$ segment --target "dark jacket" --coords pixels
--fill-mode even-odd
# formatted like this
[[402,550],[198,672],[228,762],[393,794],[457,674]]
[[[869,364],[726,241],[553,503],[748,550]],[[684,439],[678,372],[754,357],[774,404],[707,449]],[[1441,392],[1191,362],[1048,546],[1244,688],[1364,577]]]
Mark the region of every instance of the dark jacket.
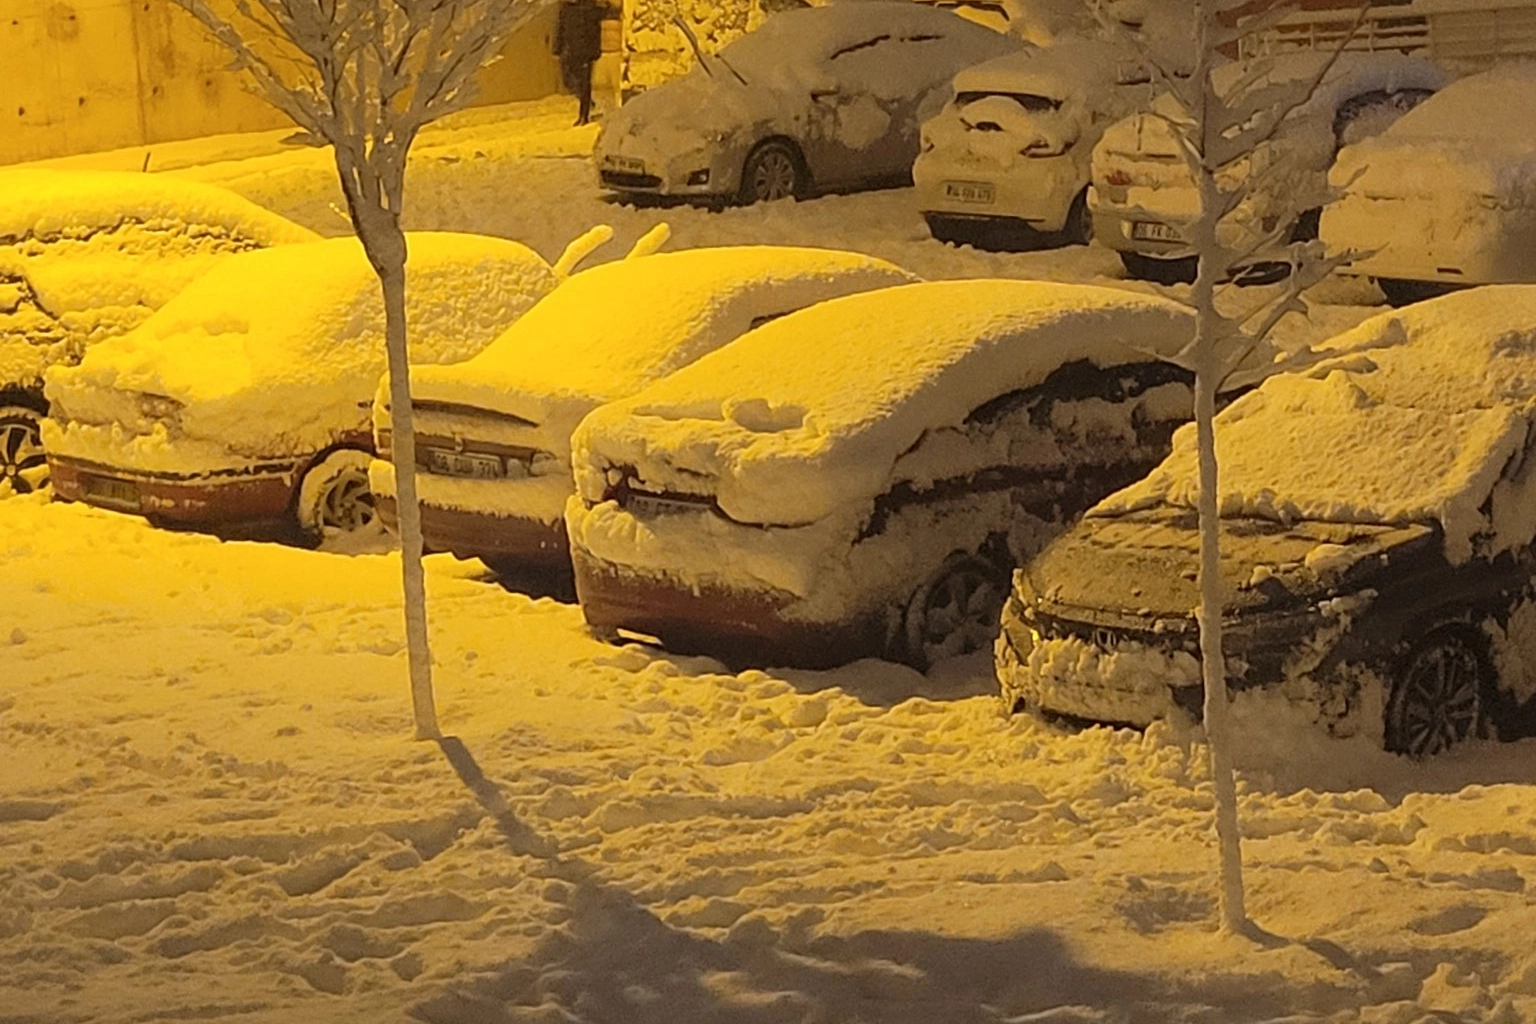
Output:
[[603,6],[593,0],[572,0],[560,4],[553,51],[564,63],[583,64],[595,62],[601,56],[601,30],[600,25],[605,13]]

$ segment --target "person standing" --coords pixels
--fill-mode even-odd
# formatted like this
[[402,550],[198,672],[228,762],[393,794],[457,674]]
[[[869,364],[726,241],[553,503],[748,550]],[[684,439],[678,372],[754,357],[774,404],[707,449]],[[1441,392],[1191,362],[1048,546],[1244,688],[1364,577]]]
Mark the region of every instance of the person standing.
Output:
[[597,0],[565,0],[560,4],[553,48],[558,59],[565,88],[577,97],[580,109],[575,125],[585,125],[590,121],[592,98],[592,70],[601,53],[601,24],[605,11]]

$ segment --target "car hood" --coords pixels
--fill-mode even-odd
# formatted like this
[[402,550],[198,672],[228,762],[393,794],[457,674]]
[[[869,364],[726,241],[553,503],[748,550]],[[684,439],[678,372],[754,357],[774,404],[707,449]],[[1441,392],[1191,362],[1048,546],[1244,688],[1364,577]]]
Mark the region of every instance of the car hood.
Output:
[[[1027,583],[1048,610],[1070,615],[1075,610],[1094,620],[1188,618],[1200,601],[1198,578],[1199,538],[1195,512],[1163,506],[1115,516],[1089,516],[1048,546],[1025,570]],[[1352,524],[1303,521],[1289,524],[1257,519],[1225,519],[1222,523],[1220,570],[1227,614],[1290,610],[1366,588],[1387,565],[1434,546],[1437,530],[1427,525]]]
[[696,69],[663,85],[642,92],[606,117],[597,145],[597,153],[626,152],[639,148],[672,154],[713,142],[740,130],[772,113],[772,101],[759,90],[740,84],[724,67],[716,67],[713,76]]

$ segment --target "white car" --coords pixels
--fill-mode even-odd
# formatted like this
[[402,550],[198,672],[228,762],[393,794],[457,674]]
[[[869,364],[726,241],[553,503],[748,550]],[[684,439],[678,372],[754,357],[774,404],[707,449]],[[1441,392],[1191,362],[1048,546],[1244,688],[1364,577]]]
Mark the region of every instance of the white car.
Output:
[[[1221,173],[1226,184],[1257,175],[1258,187],[1217,229],[1220,241],[1240,251],[1254,250],[1254,258],[1237,276],[1254,279],[1276,273],[1285,242],[1316,238],[1321,208],[1330,197],[1327,175],[1341,146],[1377,133],[1451,80],[1451,74],[1424,60],[1398,53],[1341,53],[1310,99],[1288,116],[1272,139]],[[1117,251],[1129,276],[1165,283],[1194,280],[1198,262],[1187,234],[1198,213],[1198,196],[1169,119],[1181,115],[1169,96],[1159,96],[1150,112],[1137,113],[1107,128],[1094,151],[1089,201],[1096,241]],[[1313,80],[1328,67],[1330,53],[1296,52],[1219,66],[1211,73],[1216,91],[1227,95],[1261,68],[1260,78],[1250,86]]]
[[759,28],[707,57],[682,77],[641,93],[605,120],[594,151],[602,188],[625,195],[682,196],[746,203],[907,180],[917,151],[919,125],[947,100],[949,81],[960,68],[1019,49],[1023,43],[936,7],[899,0],[862,0],[773,13]]
[[[572,275],[481,353],[461,364],[419,368],[413,375],[412,404],[423,533],[427,548],[480,559],[505,575],[551,573],[568,578],[569,560],[561,515],[571,491],[570,437],[578,422],[594,407],[633,393],[770,320],[832,297],[913,280],[910,274],[880,259],[838,250],[773,246],[737,246],[664,252],[607,263]],[[393,465],[381,458],[372,464],[371,479],[386,524],[395,517]],[[391,450],[387,390],[381,386],[375,405],[376,444],[381,455]]]
[[77,363],[89,346],[135,327],[198,276],[235,253],[279,245],[319,240],[316,234],[222,188],[155,174],[13,168],[0,171],[0,492],[30,492],[46,481],[47,469],[39,439],[39,422],[48,409],[41,385],[49,366]]
[[658,638],[672,650],[702,650],[733,660],[826,666],[869,654],[898,657],[920,666],[992,643],[1009,570],[1095,501],[1144,473],[1167,453],[1174,427],[1192,414],[1188,372],[1158,358],[1176,353],[1193,337],[1192,313],[1170,300],[1110,288],[1011,280],[964,280],[908,284],[831,300],[776,320],[630,397],[593,410],[572,439],[576,491],[565,511],[577,592],[587,621],[595,627]]
[[[242,529],[275,525],[311,541],[369,526],[374,516],[366,475],[371,453],[370,401],[386,364],[383,305],[378,280],[355,239],[347,237],[248,253],[230,259],[188,287],[132,332],[94,346],[77,367],[56,367],[47,374],[46,393],[52,408],[42,428],[56,496],[138,514],[169,524]],[[533,251],[513,241],[476,235],[422,232],[408,234],[407,295],[408,343],[414,364],[460,360],[475,354],[557,283],[552,268]]]
[[1375,278],[1394,306],[1417,300],[1459,285],[1536,282],[1536,145],[1530,132],[1510,123],[1511,112],[1536,110],[1536,67],[1516,63],[1451,83],[1382,133],[1343,150],[1330,176],[1343,195],[1323,211],[1320,236],[1331,249],[1361,252],[1343,271]]
[[953,82],[953,99],[922,127],[921,149],[912,170],[918,204],[935,239],[1001,249],[1030,247],[1043,242],[1086,244],[1092,231],[1086,201],[1092,150],[1106,127],[1150,99],[1150,85],[1128,48],[1110,42],[1084,39],[1020,51],[959,72]]

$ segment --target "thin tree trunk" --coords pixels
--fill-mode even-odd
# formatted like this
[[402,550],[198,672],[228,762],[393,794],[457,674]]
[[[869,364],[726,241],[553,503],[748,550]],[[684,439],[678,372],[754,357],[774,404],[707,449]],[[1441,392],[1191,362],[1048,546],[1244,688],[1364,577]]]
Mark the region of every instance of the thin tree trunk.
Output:
[[[1203,716],[1210,758],[1221,881],[1220,926],[1227,932],[1241,932],[1247,929],[1235,784],[1228,731],[1229,709],[1222,636],[1223,590],[1220,572],[1220,529],[1218,471],[1214,427],[1216,389],[1219,385],[1218,319],[1214,302],[1216,235],[1214,218],[1203,216],[1196,228],[1196,250],[1202,257],[1191,297],[1197,314],[1195,354],[1195,409],[1200,483],[1198,504],[1200,605],[1197,613],[1204,692]],[[1208,170],[1200,169],[1200,189],[1205,210],[1217,201],[1215,180]]]
[[385,305],[390,402],[391,449],[396,485],[396,505],[401,538],[405,620],[410,683],[416,739],[441,738],[435,707],[427,623],[423,563],[423,541],[415,472],[416,461],[406,333],[404,260],[395,265],[383,268],[380,275]]

